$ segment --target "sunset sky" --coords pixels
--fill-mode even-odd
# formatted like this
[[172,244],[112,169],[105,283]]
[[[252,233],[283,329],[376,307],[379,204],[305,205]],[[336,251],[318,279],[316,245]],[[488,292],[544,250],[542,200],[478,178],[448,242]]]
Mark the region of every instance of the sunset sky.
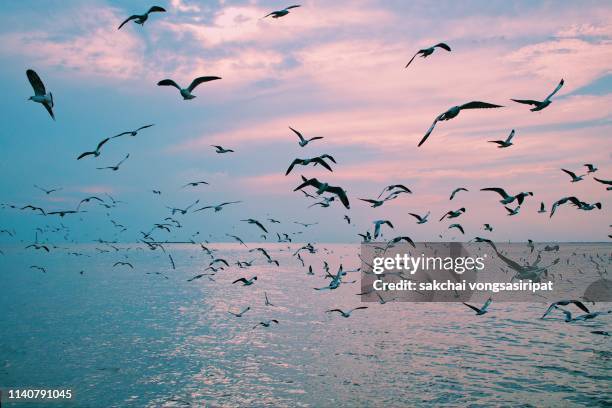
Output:
[[[61,219],[10,209],[0,210],[0,228],[15,229],[20,240],[33,241],[36,226],[66,224],[74,240],[113,239],[131,242],[169,215],[166,206],[184,207],[199,198],[201,206],[236,200],[244,201],[215,214],[209,210],[177,217],[185,226],[170,233],[155,233],[157,239],[185,239],[200,230],[199,240],[227,241],[226,233],[237,234],[247,242],[261,239],[258,229],[239,220],[256,217],[274,232],[305,232],[296,241],[353,242],[378,219],[390,219],[396,227],[384,236],[409,235],[415,240],[462,239],[484,236],[497,240],[533,240],[605,241],[610,233],[610,192],[590,176],[574,184],[561,168],[585,174],[584,162],[598,165],[597,178],[612,179],[612,8],[608,2],[408,1],[306,1],[282,19],[261,19],[266,13],[291,5],[275,1],[33,1],[5,2],[0,20],[1,96],[2,125],[0,129],[0,203],[18,205],[35,204],[49,210],[72,209],[86,195],[108,193],[124,203],[109,211],[93,203],[85,207],[87,213]],[[300,183],[300,174],[345,187],[352,204],[348,212],[336,201],[330,208],[308,207],[313,201],[292,190]],[[417,144],[435,117],[450,107],[477,99],[506,106],[502,109],[465,111],[451,121],[439,123],[428,141],[418,149]],[[56,123],[41,106],[26,99],[34,94],[24,72],[34,68],[54,96]],[[501,187],[512,193],[533,191],[517,216],[508,217],[496,194],[477,191],[484,187]],[[555,199],[573,195],[588,203],[601,202],[604,209],[585,212],[563,205],[552,219],[536,211],[543,200],[548,210]],[[160,79],[171,78],[185,86],[201,75],[217,75],[224,79],[200,85],[194,92],[198,98],[184,102],[175,88],[155,86]],[[385,185],[403,183],[414,191],[373,210],[357,198],[376,198]],[[312,157],[328,152],[337,160],[333,174],[320,167],[296,167],[290,176],[283,176],[292,159]],[[98,158],[74,159],[104,138],[151,123],[156,125],[134,137],[111,140]],[[535,112],[509,99],[544,99],[563,77],[566,83],[546,110]],[[132,23],[116,29],[128,15],[145,12],[153,3],[165,7],[168,13],[153,13],[143,27]],[[465,237],[438,220],[445,211],[468,208],[459,221],[467,231]],[[427,59],[417,58],[407,70],[403,67],[417,50],[444,41],[453,51],[438,50]],[[288,126],[322,139],[301,148]],[[516,129],[515,146],[501,150],[487,140],[505,139],[511,129]],[[430,223],[418,226],[408,212],[423,214],[431,210]],[[95,169],[115,164],[130,152],[130,157],[117,173]],[[62,191],[46,195],[32,186],[63,187]],[[207,180],[211,185],[182,189],[185,182]],[[233,149],[235,153],[216,155],[212,143]],[[109,218],[129,227],[119,236]],[[455,187],[469,188],[450,202],[449,195]],[[321,223],[306,230],[292,221]],[[494,225],[493,234],[482,231],[482,223]],[[353,219],[353,226],[342,219],[345,213]],[[284,222],[270,225],[268,216]],[[48,240],[61,239],[49,233]]]

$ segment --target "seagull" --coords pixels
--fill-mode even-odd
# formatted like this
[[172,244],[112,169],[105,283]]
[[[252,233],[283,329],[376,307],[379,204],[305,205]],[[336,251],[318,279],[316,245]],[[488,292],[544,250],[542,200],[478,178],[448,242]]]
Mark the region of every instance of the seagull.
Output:
[[183,186],[181,187],[184,188],[189,186],[193,187],[197,187],[196,186],[204,184],[209,185],[209,183],[205,181],[199,181],[195,182],[190,182],[186,184]]
[[393,184],[395,185],[390,185],[385,187],[378,196],[379,200],[381,196],[386,192],[392,192],[386,197],[388,198],[392,196],[396,196],[400,194],[401,193],[408,193],[412,194],[412,191],[407,187],[401,184]]
[[250,279],[242,278],[237,279],[231,283],[234,284],[238,282],[242,282],[243,284],[243,286],[248,286],[254,284],[257,279],[257,276],[255,276]]
[[50,252],[49,248],[45,245],[41,245],[34,243],[35,244],[31,244],[25,247],[25,249],[32,248],[33,248],[36,250],[41,250],[41,249],[47,252]]
[[601,315],[609,314],[612,313],[612,310],[607,311],[603,312],[592,312],[572,318],[572,314],[571,312],[566,310],[559,307],[556,308],[560,309],[565,315],[565,322],[584,321],[593,319]]
[[31,268],[29,269],[35,269],[39,270],[44,273],[46,273],[46,269],[43,267],[38,266],[34,265],[33,265],[29,267]]
[[349,310],[345,312],[340,309],[335,309],[327,310],[326,313],[338,312],[341,316],[345,318],[349,318],[350,317],[352,312],[356,310],[368,309],[367,308],[369,307],[365,306],[361,306]]
[[241,203],[241,201],[233,201],[229,202],[225,202],[218,205],[206,206],[196,210],[193,211],[196,212],[206,209],[210,209],[210,208],[214,209],[215,212],[218,212],[222,210],[225,205],[233,204],[237,203]]
[[610,191],[612,190],[612,180],[607,180],[599,179],[595,177],[593,177],[594,180],[600,183],[608,185],[607,190]]
[[375,240],[380,234],[381,226],[386,224],[387,225],[391,228],[393,229],[394,227],[390,221],[388,220],[377,220],[372,222],[375,226],[374,235]]
[[127,262],[117,261],[113,266],[113,267],[120,266],[128,266],[132,269],[134,269],[133,265],[131,263]]
[[587,163],[588,164],[584,164],[585,168],[586,166],[588,170],[587,174],[593,173],[597,171],[598,169],[595,165]]
[[27,99],[42,104],[51,116],[53,120],[56,120],[52,109],[54,105],[52,93],[47,94],[43,82],[35,71],[29,68],[26,72],[27,77],[34,91],[35,95],[30,97]]
[[461,187],[460,188],[456,188],[456,189],[452,191],[450,198],[450,200],[453,200],[456,194],[461,191],[465,191],[468,192],[469,190],[465,188]]
[[571,182],[577,182],[583,180],[584,175],[577,176],[576,174],[570,171],[565,169],[560,169],[567,174],[572,178]]
[[[172,215],[175,215],[177,213],[179,213],[183,215],[186,215],[189,209],[190,209],[194,206],[199,203],[199,199],[198,199],[187,207],[183,209],[179,208],[167,207],[166,208],[170,209],[172,213]],[[195,213],[198,210],[194,210]]]
[[546,211],[544,202],[541,202],[540,206],[540,210],[539,208],[538,213],[544,213],[548,212]]
[[298,136],[299,140],[299,144],[301,147],[305,147],[309,142],[316,140],[323,139],[323,137],[319,136],[313,137],[309,139],[305,139],[300,132],[290,127],[288,128],[291,130]]
[[233,313],[235,312],[228,311],[229,314],[231,314],[236,317],[241,317],[252,308],[249,307],[251,306],[247,307],[243,310],[238,313]]
[[120,166],[131,156],[128,153],[121,161],[114,166],[103,167],[99,167],[96,169],[100,170],[109,169],[113,171],[118,171]]
[[319,164],[331,172],[333,172],[332,168],[326,163],[324,159],[326,158],[330,160],[334,163],[336,163],[335,159],[331,155],[325,154],[320,156],[308,159],[302,159],[298,158],[294,159],[287,170],[285,175],[287,175],[291,172],[295,165],[301,165],[305,166],[313,162],[315,166]]
[[68,214],[75,214],[80,212],[77,210],[57,210],[59,211],[48,212],[47,215],[58,215],[61,217],[63,217]]
[[253,224],[257,226],[261,229],[266,233],[268,233],[267,229],[258,221],[254,219],[248,218],[250,219],[242,220],[240,221],[246,222],[250,224]]
[[248,248],[247,246],[241,238],[235,235],[227,234],[225,235],[234,239],[242,245]]
[[195,98],[196,96],[191,93],[198,85],[202,83],[221,79],[220,77],[214,76],[205,76],[201,77],[195,78],[187,88],[182,88],[174,81],[170,79],[165,79],[158,82],[157,86],[172,86],[178,89],[180,93],[184,100],[190,100]]
[[420,146],[425,142],[432,132],[438,121],[445,121],[454,118],[459,114],[461,110],[466,109],[480,109],[499,108],[504,106],[478,101],[472,101],[458,106],[454,106],[450,108],[445,112],[436,117],[436,118],[424,136],[419,143],[418,146]]
[[484,225],[484,230],[489,231],[487,232],[491,232],[493,231],[493,227],[490,224],[486,223]]
[[265,300],[265,306],[274,306],[269,300],[268,295],[267,297],[267,292],[264,292]]
[[515,130],[513,128],[512,130],[508,136],[505,140],[499,140],[489,141],[490,143],[494,143],[498,144],[498,148],[506,148],[512,146],[513,144],[511,141],[513,138],[515,134]]
[[489,188],[484,188],[479,191],[492,191],[497,193],[502,196],[502,200],[500,200],[500,203],[505,204],[509,204],[516,200],[519,205],[521,205],[527,196],[533,196],[533,192],[522,192],[514,196],[508,195],[504,189],[495,187]]
[[421,49],[415,53],[415,54],[407,64],[405,67],[406,68],[411,64],[416,57],[420,54],[422,58],[425,58],[434,53],[436,47],[441,48],[449,52],[451,51],[451,49],[447,44],[443,43],[439,43],[429,48],[427,48]]
[[462,234],[465,234],[463,227],[459,224],[455,223],[456,224],[452,224],[447,228],[455,228],[459,230]]
[[118,28],[118,30],[122,28],[126,23],[134,19],[134,23],[142,25],[146,22],[148,18],[150,13],[155,12],[165,12],[167,11],[163,8],[158,6],[152,6],[145,14],[139,15],[133,15],[128,18],[124,21],[121,24]]
[[95,150],[90,152],[85,152],[81,154],[81,155],[77,157],[77,161],[87,156],[92,155],[97,158],[100,154],[100,150],[105,143],[107,143],[110,138],[106,138],[101,141],[98,144]]
[[557,86],[553,92],[549,95],[542,101],[529,100],[525,100],[511,99],[512,101],[524,104],[534,105],[534,108],[530,109],[532,111],[538,111],[542,110],[548,106],[552,101],[549,99],[558,92],[564,84],[564,80],[562,78],[560,82]]
[[271,320],[259,322],[258,324],[253,327],[253,329],[254,329],[261,325],[262,326],[268,328],[273,323],[279,324],[278,320],[274,319],[271,319]]
[[609,332],[600,330],[594,330],[596,331],[592,331],[589,333],[596,334],[606,336],[610,336]]
[[264,18],[271,16],[275,19],[282,17],[290,13],[289,10],[294,8],[301,7],[301,5],[293,5],[291,6],[285,8],[285,9],[274,11],[270,13],[263,17]]
[[301,189],[307,186],[311,186],[317,188],[317,194],[319,195],[325,192],[337,195],[340,200],[346,209],[350,209],[349,201],[345,191],[341,187],[337,186],[332,186],[327,183],[323,183],[315,178],[307,179],[303,176],[301,176],[303,181],[304,182],[297,187],[292,191],[302,190]]
[[129,135],[133,137],[135,137],[141,129],[142,130],[154,126],[154,124],[150,124],[148,125],[142,126],[135,130],[123,132],[112,137],[113,138],[117,138],[125,135]]
[[346,220],[348,224],[351,224],[351,219],[348,215],[344,215],[343,219]]
[[393,196],[393,198],[386,198],[383,200],[367,199],[359,198],[359,200],[366,202],[371,204],[371,208],[376,208],[382,206],[387,199],[391,200],[392,199],[396,198],[396,196]]
[[554,215],[556,208],[560,205],[564,204],[568,201],[581,210],[588,211],[592,210],[596,208],[601,210],[602,206],[599,202],[593,204],[589,204],[585,202],[581,201],[577,198],[573,196],[570,197],[565,197],[560,199],[553,204],[549,218],[550,218]]
[[409,214],[417,219],[417,224],[423,224],[427,222],[430,214],[430,211],[428,211],[426,215],[422,217],[420,215],[413,213],[409,213]]
[[479,308],[469,304],[463,302],[464,305],[470,308],[476,312],[476,315],[483,315],[487,313],[488,312],[488,308],[492,301],[493,300],[489,297],[482,307],[483,308]]
[[442,216],[439,221],[441,221],[445,218],[448,217],[449,219],[458,217],[463,213],[465,213],[466,209],[463,207],[455,211],[449,211]]
[[34,187],[42,191],[47,195],[48,195],[54,192],[60,191],[63,189],[61,188],[47,189],[40,187],[36,185],[34,185]]
[[520,209],[520,205],[519,205],[514,209],[512,209],[506,206],[503,207],[508,211],[508,216],[518,215],[517,214],[519,213]]
[[546,311],[542,316],[541,319],[544,319],[551,311],[555,309],[559,306],[566,306],[570,304],[574,304],[575,305],[582,310],[587,313],[590,313],[590,311],[581,301],[577,300],[562,300],[550,304]]
[[45,211],[42,208],[30,205],[27,205],[19,209],[23,210],[28,209],[29,209],[33,211],[39,211],[42,215],[46,215]]
[[211,145],[211,146],[216,148],[216,153],[221,154],[232,152],[234,152],[234,150],[230,149],[226,149],[219,145]]

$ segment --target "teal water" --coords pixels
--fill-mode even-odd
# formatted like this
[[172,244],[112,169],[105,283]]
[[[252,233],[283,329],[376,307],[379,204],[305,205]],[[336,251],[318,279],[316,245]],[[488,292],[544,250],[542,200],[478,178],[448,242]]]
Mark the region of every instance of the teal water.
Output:
[[[358,267],[357,246],[327,245],[316,254],[303,254],[307,267],[302,267],[283,244],[263,244],[280,263],[280,267],[266,263],[262,256],[250,253],[236,245],[219,244],[215,255],[233,262],[256,260],[248,270],[233,266],[216,274],[213,282],[206,277],[189,283],[185,280],[203,271],[211,259],[198,246],[166,245],[176,262],[176,271],[171,267],[167,253],[119,246],[119,252],[99,244],[112,252],[98,253],[93,245],[54,249],[49,254],[8,248],[0,259],[2,294],[0,298],[0,390],[11,388],[71,388],[76,397],[71,401],[55,402],[43,406],[98,407],[249,406],[503,406],[610,406],[612,402],[612,337],[592,335],[590,330],[612,330],[612,314],[589,322],[567,324],[560,320],[539,320],[545,305],[533,303],[493,303],[488,315],[477,317],[461,304],[367,303],[368,309],[356,311],[349,319],[324,311],[337,307],[344,309],[360,306],[359,283],[346,283],[333,292],[312,290],[327,285],[322,269],[322,259],[328,260],[333,273],[341,261],[346,269]],[[253,286],[231,285],[234,278],[259,276]],[[252,329],[257,322],[276,318],[280,324]],[[239,319],[226,312],[241,310],[248,305],[252,309]],[[119,260],[132,262],[134,269],[112,265]],[[32,265],[46,266],[47,274],[28,267]],[[264,305],[264,290],[275,305]],[[313,265],[315,276],[305,275],[309,264]],[[4,401],[2,406],[30,406]],[[597,304],[596,309],[609,309],[610,305]],[[67,255],[71,252],[83,252],[83,256]]]

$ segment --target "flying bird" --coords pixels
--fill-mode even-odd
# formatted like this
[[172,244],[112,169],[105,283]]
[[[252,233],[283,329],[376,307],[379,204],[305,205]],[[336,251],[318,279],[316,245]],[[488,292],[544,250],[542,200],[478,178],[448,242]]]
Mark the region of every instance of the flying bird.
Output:
[[533,196],[533,192],[522,192],[518,194],[513,196],[508,194],[504,189],[495,187],[490,187],[488,188],[483,188],[479,191],[490,191],[498,193],[502,198],[500,201],[501,204],[509,204],[516,200],[519,205],[521,205],[527,196]]
[[134,23],[142,25],[148,20],[149,16],[150,13],[155,12],[165,12],[167,11],[163,8],[158,6],[152,6],[146,13],[139,15],[136,14],[129,17],[126,20],[122,22],[118,28],[118,30],[122,28],[126,23],[134,19]]
[[131,156],[128,153],[121,161],[114,166],[100,167],[96,168],[99,170],[109,169],[113,171],[118,171],[120,166]]
[[255,276],[250,279],[247,279],[243,277],[235,280],[231,283],[234,284],[238,282],[242,282],[243,284],[243,286],[248,286],[254,284],[257,279],[257,276]]
[[366,306],[361,306],[351,309],[347,310],[346,312],[341,310],[342,309],[335,309],[327,310],[326,313],[338,312],[341,316],[345,318],[349,318],[350,317],[352,312],[356,310],[361,310],[369,308]]
[[231,312],[233,311],[228,311],[229,314],[231,314],[236,317],[241,317],[252,308],[249,307],[251,306],[247,307],[241,311],[237,313]]
[[134,130],[130,131],[123,132],[112,137],[113,138],[117,138],[125,135],[129,135],[133,137],[137,136],[138,132],[141,130],[154,126],[154,124],[150,124],[148,125],[142,126]]
[[262,19],[270,16],[275,19],[282,17],[290,13],[290,9],[301,7],[301,5],[293,5],[285,8],[285,9],[274,11],[270,13],[263,17],[262,18]]
[[341,187],[337,186],[332,186],[327,183],[323,183],[315,178],[307,179],[303,176],[301,176],[303,181],[304,182],[297,187],[292,191],[302,190],[301,189],[307,186],[311,186],[317,188],[317,194],[319,195],[325,192],[331,193],[336,195],[340,200],[346,209],[350,209],[349,201],[345,191]]
[[132,264],[128,262],[118,261],[113,266],[113,267],[120,266],[128,266],[132,269],[134,269],[133,265]]
[[600,183],[604,184],[608,186],[608,187],[605,189],[609,191],[612,190],[612,180],[607,180],[599,179],[595,177],[593,177],[594,180]]
[[548,212],[546,211],[544,202],[541,202],[540,206],[540,210],[539,208],[538,213],[544,213]]
[[234,152],[234,150],[230,149],[226,149],[219,145],[211,145],[211,146],[216,148],[216,153],[221,154],[232,152]]
[[489,141],[489,143],[494,143],[498,144],[498,148],[505,148],[509,147],[513,145],[512,140],[515,134],[515,130],[513,128],[512,130],[508,136],[505,140],[499,140]]
[[225,202],[218,205],[206,206],[199,209],[194,210],[194,212],[196,212],[207,209],[214,209],[215,212],[218,212],[222,210],[224,206],[237,203],[241,203],[241,201],[232,201],[230,202]]
[[311,139],[305,139],[302,134],[298,131],[290,127],[288,128],[291,130],[298,136],[299,140],[299,144],[301,147],[305,147],[309,142],[316,140],[322,139],[324,138],[320,136],[309,138]]
[[197,187],[196,186],[204,184],[209,185],[209,183],[205,181],[199,181],[195,182],[190,182],[186,184],[183,186],[181,187],[184,188],[189,186],[193,187]]
[[577,300],[561,300],[550,304],[546,311],[542,316],[541,319],[543,319],[559,306],[566,306],[570,304],[573,304],[582,310],[586,313],[590,313],[590,310],[581,301]]
[[432,132],[438,121],[445,121],[449,120],[458,116],[461,110],[468,109],[482,109],[499,108],[504,106],[478,101],[472,101],[458,106],[454,106],[449,109],[445,112],[436,117],[436,118],[424,136],[419,143],[418,146],[420,146],[425,142]]
[[427,222],[430,214],[430,212],[429,210],[425,216],[421,216],[417,214],[413,213],[409,213],[409,214],[417,219],[417,224],[423,224]]
[[306,159],[302,159],[298,158],[294,159],[287,170],[285,175],[287,175],[291,172],[295,165],[301,165],[306,166],[312,163],[315,165],[319,164],[331,172],[333,171],[329,164],[325,160],[326,158],[335,163],[336,163],[335,159],[331,156],[326,154],[320,156],[312,158]]
[[46,273],[46,269],[43,267],[38,266],[34,265],[30,266],[30,269],[36,269],[44,273]]
[[418,50],[410,60],[405,67],[406,68],[407,68],[419,54],[423,58],[425,58],[434,53],[435,49],[436,48],[440,48],[445,50],[449,52],[451,51],[451,49],[447,44],[443,43],[439,43],[431,47]]
[[577,176],[576,174],[568,170],[562,168],[561,170],[567,174],[572,178],[571,182],[578,182],[582,180],[583,180],[584,175]]
[[542,101],[531,100],[527,100],[511,99],[512,101],[524,104],[534,105],[534,108],[530,109],[532,111],[538,111],[542,110],[551,104],[550,98],[558,92],[564,84],[564,80],[562,78],[560,82],[557,86],[553,92],[549,95]]
[[465,191],[468,192],[469,190],[465,188],[461,187],[459,187],[452,191],[451,195],[450,196],[450,200],[453,200],[456,194],[461,191]]
[[512,209],[506,206],[503,207],[507,210],[509,216],[517,215],[519,213],[520,209],[520,205],[519,205],[514,209]]
[[455,211],[451,210],[446,213],[441,217],[439,221],[442,221],[444,218],[448,217],[450,219],[459,217],[461,214],[466,212],[466,209],[463,207]]
[[61,191],[62,189],[63,188],[59,188],[47,189],[43,188],[36,185],[34,185],[34,187],[42,191],[46,194],[48,195],[54,192]]
[[270,319],[272,320],[263,321],[254,326],[253,329],[257,328],[258,326],[262,326],[267,328],[270,327],[272,323],[280,324],[279,323],[279,321],[275,319]]
[[388,220],[375,220],[377,221],[373,221],[373,223],[375,227],[374,234],[374,238],[376,239],[380,235],[381,226],[383,225],[387,225],[391,228],[393,229],[394,227],[390,221]]
[[587,163],[588,164],[584,164],[585,167],[587,167],[587,174],[593,173],[597,171],[598,169],[595,165]]
[[105,143],[107,143],[110,138],[106,138],[101,141],[98,144],[95,150],[94,151],[86,152],[82,153],[81,155],[77,157],[77,161],[87,156],[92,155],[95,157],[97,157],[101,154],[100,150]]
[[492,232],[493,231],[493,227],[490,224],[486,223],[483,225],[483,229],[489,232]]
[[457,229],[463,234],[465,234],[463,227],[459,224],[456,223],[454,224],[449,225],[448,229],[452,228],[456,228]]
[[198,85],[202,83],[221,79],[220,77],[214,76],[205,76],[201,77],[195,78],[187,88],[182,88],[174,81],[170,79],[165,79],[158,82],[157,86],[172,86],[178,89],[180,93],[184,100],[190,100],[195,98],[196,96],[191,93]]
[[249,218],[250,219],[242,220],[241,221],[249,223],[249,224],[253,224],[257,226],[261,229],[266,233],[268,233],[267,229],[257,220]]
[[36,72],[29,68],[26,72],[27,77],[34,91],[35,95],[30,97],[27,99],[42,104],[51,116],[53,120],[56,120],[52,109],[54,105],[52,92],[46,93],[45,87],[42,81]]
[[558,200],[552,205],[551,212],[549,218],[550,218],[554,215],[555,211],[559,206],[568,202],[575,206],[580,210],[589,211],[596,208],[601,210],[602,206],[599,202],[591,204],[581,201],[575,196],[571,196],[569,197],[565,197]]
[[493,300],[489,297],[482,307],[480,308],[477,307],[463,302],[463,304],[476,312],[476,315],[483,315],[487,313],[488,312],[488,308],[492,301]]

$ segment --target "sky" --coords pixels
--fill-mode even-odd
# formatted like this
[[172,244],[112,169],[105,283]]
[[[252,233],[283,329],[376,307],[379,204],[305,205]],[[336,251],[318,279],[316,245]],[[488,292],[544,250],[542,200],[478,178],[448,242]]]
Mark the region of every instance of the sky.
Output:
[[[407,235],[416,240],[461,240],[483,235],[498,241],[513,240],[606,241],[611,233],[609,209],[611,193],[589,176],[574,184],[561,168],[584,174],[584,162],[598,165],[597,178],[611,179],[612,91],[612,7],[608,2],[532,1],[306,1],[282,19],[260,18],[289,4],[273,1],[159,1],[168,13],[153,13],[143,27],[132,23],[116,29],[127,16],[147,10],[153,3],[142,1],[25,1],[4,3],[0,21],[0,78],[2,122],[0,129],[0,203],[18,206],[33,204],[49,210],[73,209],[84,196],[110,194],[122,203],[109,210],[93,203],[82,206],[87,212],[61,219],[8,208],[0,209],[0,229],[15,230],[16,239],[0,233],[0,243],[18,239],[32,243],[37,226],[45,231],[41,240],[61,241],[65,235],[49,231],[62,223],[71,230],[68,239],[83,242],[99,239],[132,242],[170,214],[166,206],[184,207],[199,199],[198,207],[237,199],[243,202],[214,213],[209,210],[175,216],[184,227],[154,233],[156,240],[195,240],[228,241],[227,232],[248,241],[262,240],[258,228],[239,220],[260,219],[272,232],[300,233],[293,236],[297,242],[356,242],[375,220],[390,219],[395,227],[384,236]],[[293,190],[300,182],[300,174],[344,187],[352,204],[348,211],[335,201],[330,208],[309,207],[314,201]],[[419,149],[417,144],[436,116],[453,106],[477,99],[505,106],[501,109],[465,111],[453,120],[439,123],[429,140]],[[27,100],[33,93],[24,71],[34,69],[54,96],[56,121],[52,121],[42,106]],[[585,202],[602,202],[603,209],[586,212],[565,205],[552,218],[536,212],[542,200],[547,206],[563,196],[576,196]],[[518,215],[509,217],[495,193],[478,191],[484,187],[501,187],[512,193],[532,191]],[[171,78],[184,86],[202,74],[221,76],[222,80],[201,84],[194,92],[197,98],[184,102],[175,88],[155,86],[160,79]],[[403,183],[414,192],[372,209],[358,198],[376,198],[385,185]],[[330,153],[337,161],[332,174],[321,167],[296,167],[290,176],[283,175],[293,159],[313,157]],[[116,138],[105,146],[100,157],[75,160],[80,153],[94,148],[101,139],[147,124],[156,124],[135,137]],[[546,110],[535,112],[509,99],[544,99],[563,77],[566,83]],[[452,47],[451,53],[439,49],[426,59],[417,58],[407,70],[403,67],[417,50],[444,41]],[[466,236],[438,220],[447,210],[468,209],[458,220],[465,228]],[[501,150],[486,141],[504,139],[513,128],[516,132],[514,146]],[[308,137],[325,137],[302,148],[288,127],[292,126]],[[423,214],[432,211],[430,222],[418,226],[408,212]],[[95,168],[117,164],[128,152],[131,156],[116,173]],[[213,143],[233,149],[235,153],[215,154]],[[449,202],[450,192],[458,186],[469,189]],[[48,196],[33,186],[63,189]],[[183,189],[185,183],[202,180],[211,184]],[[124,233],[110,223],[111,219],[127,227]],[[292,222],[320,223],[306,229]],[[495,227],[491,234],[482,230],[483,222]],[[266,221],[270,216],[283,222],[273,225]],[[342,218],[349,214],[351,226]]]

